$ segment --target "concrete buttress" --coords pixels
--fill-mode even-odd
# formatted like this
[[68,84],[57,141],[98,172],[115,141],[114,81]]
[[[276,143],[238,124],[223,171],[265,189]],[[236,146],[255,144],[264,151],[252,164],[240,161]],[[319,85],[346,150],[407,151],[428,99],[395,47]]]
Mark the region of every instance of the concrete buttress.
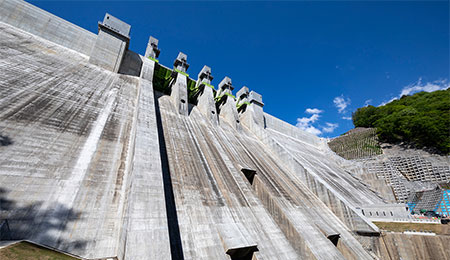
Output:
[[225,77],[219,84],[218,90],[215,97],[216,103],[218,108],[219,118],[224,121],[231,125],[234,129],[239,130],[241,129],[241,126],[236,106],[236,102],[235,98],[232,94],[233,87],[231,79],[229,77]]
[[187,55],[181,52],[180,51],[177,58],[174,63],[174,70],[173,72],[174,80],[171,87],[171,96],[172,100],[178,109],[178,113],[187,116],[188,114],[188,99],[187,80],[187,76],[186,71],[190,65],[187,62]]
[[198,75],[197,86],[199,90],[197,101],[197,108],[207,117],[209,121],[215,125],[219,124],[218,123],[218,116],[216,108],[216,104],[214,98],[214,94],[215,90],[210,81],[214,78],[211,75],[211,69],[205,65],[202,69]]

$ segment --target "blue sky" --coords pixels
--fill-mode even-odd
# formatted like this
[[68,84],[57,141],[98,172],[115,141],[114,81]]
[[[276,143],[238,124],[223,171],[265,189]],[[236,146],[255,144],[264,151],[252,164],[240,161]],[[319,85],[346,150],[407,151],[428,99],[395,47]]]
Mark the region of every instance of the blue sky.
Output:
[[212,82],[216,87],[225,75],[231,78],[236,92],[244,85],[261,94],[265,103],[264,111],[303,129],[323,137],[337,136],[353,128],[351,112],[366,104],[379,105],[403,94],[410,94],[423,90],[430,91],[449,87],[449,1],[431,2],[385,1],[375,2],[361,1],[303,2],[161,2],[143,1],[129,2],[121,1],[105,2],[73,1],[29,1],[33,4],[97,34],[97,21],[102,21],[106,11],[131,25],[130,49],[143,55],[150,35],[158,39],[161,52],[159,59],[162,64],[171,66],[179,51],[185,52],[191,65],[187,72],[195,78],[203,65],[211,66],[214,78]]

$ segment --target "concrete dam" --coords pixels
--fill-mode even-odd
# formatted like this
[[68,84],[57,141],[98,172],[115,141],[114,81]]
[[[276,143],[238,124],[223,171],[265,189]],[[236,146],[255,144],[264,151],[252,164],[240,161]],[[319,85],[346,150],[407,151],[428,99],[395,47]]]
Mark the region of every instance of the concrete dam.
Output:
[[94,34],[21,0],[0,0],[0,210],[0,241],[29,241],[84,259],[368,259],[450,259],[449,236],[417,236],[382,232],[363,212],[367,208],[389,212],[392,217],[403,218],[407,210],[388,202],[367,184],[348,170],[349,166],[360,167],[336,155],[323,140],[264,112],[263,96],[245,86],[233,94],[234,88],[231,78],[225,77],[213,85],[213,70],[205,65],[196,78],[186,73],[189,67],[187,55],[180,52],[171,67],[158,63],[158,40],[151,36],[144,56],[128,49],[130,25],[107,13],[98,26],[98,34]]

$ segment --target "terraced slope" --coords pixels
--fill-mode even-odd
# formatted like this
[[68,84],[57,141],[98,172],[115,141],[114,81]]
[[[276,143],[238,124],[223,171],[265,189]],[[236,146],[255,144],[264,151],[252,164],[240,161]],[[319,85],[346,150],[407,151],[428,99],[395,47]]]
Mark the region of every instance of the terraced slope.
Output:
[[380,147],[376,133],[376,128],[355,128],[343,135],[333,139],[328,143],[331,149],[336,153],[346,159],[358,159],[365,158],[377,155],[382,154],[382,150]]

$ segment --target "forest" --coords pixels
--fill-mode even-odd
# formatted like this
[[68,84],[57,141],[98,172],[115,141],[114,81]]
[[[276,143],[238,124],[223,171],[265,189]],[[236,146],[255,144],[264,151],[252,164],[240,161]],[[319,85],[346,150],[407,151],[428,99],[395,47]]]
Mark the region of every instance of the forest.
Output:
[[378,137],[381,142],[394,143],[401,143],[411,145],[418,148],[426,148],[437,153],[450,154],[450,87],[449,89],[430,92],[420,92],[410,96],[404,96],[385,105],[377,107],[371,105],[357,109],[352,115],[353,124],[357,127],[372,127],[376,128]]

